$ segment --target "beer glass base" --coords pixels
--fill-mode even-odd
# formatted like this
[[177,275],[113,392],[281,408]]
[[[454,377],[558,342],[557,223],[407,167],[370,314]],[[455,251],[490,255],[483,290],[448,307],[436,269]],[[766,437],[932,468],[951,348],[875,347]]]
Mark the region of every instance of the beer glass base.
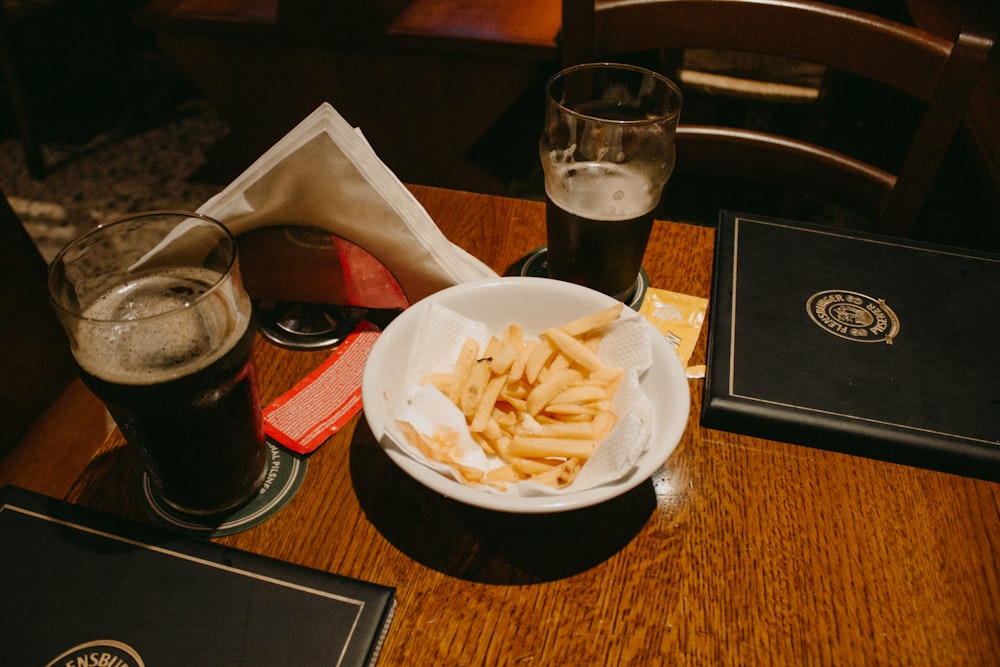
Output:
[[235,508],[210,514],[189,513],[175,507],[165,500],[153,486],[149,477],[143,470],[138,475],[140,501],[146,514],[154,521],[164,527],[199,537],[217,537],[238,533],[258,525],[273,516],[295,496],[306,473],[308,460],[269,441],[267,445],[268,464],[263,483],[249,499]]
[[296,350],[311,350],[329,348],[339,345],[355,328],[367,313],[367,309],[312,304],[266,301],[257,303],[256,316],[259,330],[264,337],[280,347]]
[[204,517],[208,520],[228,515],[239,510],[254,498],[263,482],[263,475],[261,481],[251,490],[244,496],[232,501],[226,505],[209,509],[201,509],[182,505],[172,501],[165,496],[153,487],[153,491],[157,496],[159,501],[168,506],[176,513],[192,517]]
[[[549,278],[547,262],[548,249],[545,245],[532,251],[523,257],[508,270],[507,275],[527,277]],[[634,288],[622,301],[632,309],[637,310],[641,307],[647,290],[649,286],[649,278],[641,267]]]

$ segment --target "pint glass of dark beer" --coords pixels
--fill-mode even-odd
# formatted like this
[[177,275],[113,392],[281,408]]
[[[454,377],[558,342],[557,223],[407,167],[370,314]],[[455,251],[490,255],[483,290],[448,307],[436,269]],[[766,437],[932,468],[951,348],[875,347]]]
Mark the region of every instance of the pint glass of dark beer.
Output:
[[550,78],[546,91],[546,120],[540,143],[540,157],[544,175],[547,206],[548,269],[550,277],[584,285],[623,300],[627,299],[635,288],[652,225],[653,215],[675,164],[675,135],[681,108],[681,93],[673,82],[644,68],[597,62],[569,68]]
[[241,282],[235,239],[221,223],[195,213],[163,211],[140,214],[98,228],[70,243],[55,259],[48,274],[51,301],[67,333],[82,379],[107,407],[162,499],[180,511],[195,514],[212,514],[236,508],[253,497],[265,477],[267,462],[260,407],[251,352],[255,333],[251,301]]

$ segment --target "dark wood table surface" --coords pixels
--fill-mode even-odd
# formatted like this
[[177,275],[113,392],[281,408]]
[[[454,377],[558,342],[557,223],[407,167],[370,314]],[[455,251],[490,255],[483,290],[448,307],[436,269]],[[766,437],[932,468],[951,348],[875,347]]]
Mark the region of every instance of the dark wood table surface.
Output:
[[[362,415],[311,456],[307,475],[297,496],[277,515],[260,526],[218,541],[238,548],[395,587],[399,605],[380,660],[380,665],[650,665],[669,664],[1000,665],[1000,489],[998,484],[701,428],[698,422],[703,381],[689,379],[692,407],[686,432],[678,448],[651,480],[621,497],[592,508],[554,515],[504,515],[462,505],[425,489],[395,467],[377,445]],[[0,463],[0,479],[118,515],[147,522],[135,494],[133,457],[115,430],[96,450],[69,438],[36,439]],[[544,205],[533,202],[419,187],[413,190],[448,237],[501,272],[544,240]],[[653,286],[705,297],[709,295],[714,230],[658,221],[644,265]],[[255,351],[263,401],[273,400],[326,358],[330,352],[290,352],[259,340]],[[68,425],[100,422],[99,415],[58,415]],[[691,363],[705,363],[704,331]]]

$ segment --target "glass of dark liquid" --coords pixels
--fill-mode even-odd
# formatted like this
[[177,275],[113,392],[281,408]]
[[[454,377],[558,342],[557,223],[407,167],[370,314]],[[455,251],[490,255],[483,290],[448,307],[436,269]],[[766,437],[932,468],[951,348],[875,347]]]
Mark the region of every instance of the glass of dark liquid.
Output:
[[683,99],[677,86],[667,78],[642,67],[597,62],[572,67],[555,74],[546,85],[546,123],[540,142],[540,160],[543,168],[547,207],[548,276],[590,287],[624,301],[636,287],[655,211],[676,162],[675,136]]
[[214,514],[237,508],[255,496],[264,479],[268,465],[260,405],[251,351],[256,331],[250,299],[241,281],[236,241],[226,227],[214,220],[191,212],[159,211],[135,215],[93,230],[66,246],[50,266],[49,285],[51,301],[66,331],[83,381],[105,404],[161,498],[179,511],[201,515]]

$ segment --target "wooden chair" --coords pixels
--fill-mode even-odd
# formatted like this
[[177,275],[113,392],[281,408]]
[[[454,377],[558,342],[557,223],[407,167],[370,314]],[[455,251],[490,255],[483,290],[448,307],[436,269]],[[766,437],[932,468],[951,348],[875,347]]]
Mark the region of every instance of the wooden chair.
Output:
[[11,111],[22,143],[29,174],[34,178],[39,179],[45,176],[47,169],[39,140],[24,97],[22,82],[23,73],[18,70],[11,52],[9,29],[10,21],[5,6],[0,3],[0,79],[4,86]]
[[67,462],[52,459],[40,461],[18,451],[18,444],[29,439],[46,443],[54,439],[72,439],[77,445],[69,454],[86,461],[107,436],[111,427],[107,414],[100,402],[77,379],[67,339],[48,301],[46,263],[4,195],[0,192],[0,425],[0,486],[30,478],[30,470],[43,465],[55,470]]
[[72,362],[66,337],[48,301],[46,283],[46,264],[5,197],[0,199],[0,273],[0,311],[2,318],[0,329],[0,403],[2,407],[4,428],[0,432],[0,451],[24,435],[28,428],[67,385],[73,374]]
[[690,171],[776,184],[819,195],[867,215],[879,232],[909,237],[965,111],[968,97],[979,79],[993,43],[992,37],[964,29],[953,42],[896,22],[857,11],[804,0],[597,0],[563,0],[562,63],[567,65],[638,52],[673,51],[696,48],[757,52],[812,62],[873,80],[927,104],[900,168],[895,173],[805,140],[738,128],[685,124],[683,111],[678,136],[678,172]]

